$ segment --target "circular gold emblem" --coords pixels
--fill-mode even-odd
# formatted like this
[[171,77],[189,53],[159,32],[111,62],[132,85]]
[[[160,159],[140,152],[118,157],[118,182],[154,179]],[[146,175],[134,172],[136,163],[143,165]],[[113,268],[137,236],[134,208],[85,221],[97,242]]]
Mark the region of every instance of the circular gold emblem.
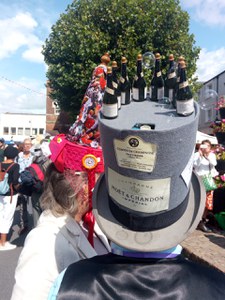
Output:
[[93,155],[92,154],[89,154],[85,155],[82,159],[82,164],[85,168],[90,170],[95,168],[97,166],[98,162],[97,158]]

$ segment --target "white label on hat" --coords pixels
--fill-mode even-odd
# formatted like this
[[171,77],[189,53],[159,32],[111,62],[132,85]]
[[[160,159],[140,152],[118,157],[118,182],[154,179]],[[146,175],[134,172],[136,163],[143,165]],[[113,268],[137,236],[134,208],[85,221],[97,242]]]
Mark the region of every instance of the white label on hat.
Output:
[[162,211],[167,210],[169,206],[170,188],[170,178],[159,179],[149,180],[141,180],[121,175],[108,167],[108,177],[109,195],[119,204],[125,207],[138,212],[153,213]]
[[122,140],[114,139],[114,147],[116,155],[117,163],[120,167],[136,170],[144,172],[152,172],[155,166],[156,155],[157,151],[157,147],[155,144],[149,143],[144,142],[139,136],[129,136]]
[[186,166],[181,174],[182,177],[184,181],[187,186],[188,188],[191,180],[191,178],[193,169],[194,153],[194,149],[193,152]]

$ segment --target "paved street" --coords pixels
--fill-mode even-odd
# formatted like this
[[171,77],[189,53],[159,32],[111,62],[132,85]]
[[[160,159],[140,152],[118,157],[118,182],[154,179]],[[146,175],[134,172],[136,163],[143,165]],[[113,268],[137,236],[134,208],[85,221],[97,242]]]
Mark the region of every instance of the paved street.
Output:
[[[17,248],[13,250],[7,251],[1,251],[0,254],[0,300],[10,300],[12,290],[14,283],[14,273],[18,258],[22,249],[26,235],[26,234],[20,237],[18,235],[19,225],[18,227],[19,221],[19,212],[18,208],[17,208],[14,219],[14,221],[10,235],[10,240],[12,243],[17,245]],[[31,207],[29,202],[28,208],[29,216],[29,223],[31,227],[32,222]]]

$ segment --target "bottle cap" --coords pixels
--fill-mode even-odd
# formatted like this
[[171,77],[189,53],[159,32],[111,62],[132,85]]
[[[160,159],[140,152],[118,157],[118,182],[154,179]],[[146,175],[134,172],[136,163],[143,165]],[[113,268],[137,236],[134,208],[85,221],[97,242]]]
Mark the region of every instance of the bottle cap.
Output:
[[117,62],[115,61],[112,62],[112,67],[115,68],[117,68]]
[[121,62],[122,63],[127,63],[127,61],[126,57],[122,57]]
[[182,56],[181,55],[178,59],[179,62],[184,61],[186,59]]
[[107,74],[111,74],[112,73],[112,69],[109,65],[107,68]]
[[142,54],[138,54],[137,56],[137,60],[142,60]]
[[106,64],[106,65],[110,62],[110,58],[109,53],[105,53],[101,58],[101,62]]

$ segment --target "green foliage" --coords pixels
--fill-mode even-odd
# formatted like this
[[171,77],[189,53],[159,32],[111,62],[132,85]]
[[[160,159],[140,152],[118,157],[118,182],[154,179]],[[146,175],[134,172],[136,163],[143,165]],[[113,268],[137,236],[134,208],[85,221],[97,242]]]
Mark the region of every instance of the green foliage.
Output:
[[[132,79],[134,75],[136,63],[136,57],[138,53],[143,53],[150,51],[154,53],[159,52],[162,57],[162,62],[163,72],[165,75],[167,64],[167,59],[170,53],[173,53],[176,59],[181,55],[185,57],[187,64],[189,78],[196,70],[196,62],[200,49],[195,46],[194,36],[189,33],[189,14],[181,9],[179,0],[74,0],[72,4],[68,7],[66,13],[62,14],[60,18],[52,28],[52,32],[46,41],[43,47],[43,54],[48,67],[47,76],[53,89],[52,97],[57,100],[59,105],[63,110],[75,113],[79,110],[81,100],[90,80],[93,69],[99,63],[101,55],[108,51],[111,56],[111,60],[116,60],[119,64],[122,56],[126,56],[128,60],[129,78]],[[149,70],[145,73],[148,84],[150,81],[150,71]]]

